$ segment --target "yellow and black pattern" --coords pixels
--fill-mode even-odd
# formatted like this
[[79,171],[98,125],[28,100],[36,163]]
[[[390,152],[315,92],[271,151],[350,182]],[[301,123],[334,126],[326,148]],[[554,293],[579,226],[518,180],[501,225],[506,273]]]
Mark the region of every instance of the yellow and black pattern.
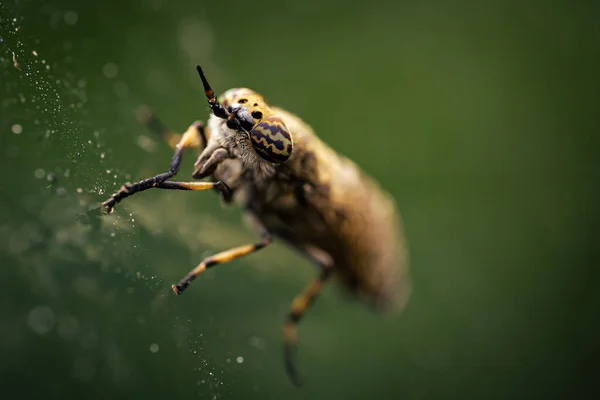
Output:
[[229,262],[239,258],[253,253],[271,244],[272,238],[265,230],[262,235],[263,239],[259,242],[241,246],[216,254],[205,259],[182,279],[177,285],[172,285],[173,291],[179,296],[191,283],[195,278],[206,270],[217,265]]
[[233,104],[238,102],[238,100],[243,99],[249,97],[255,97],[259,95],[252,90],[247,88],[233,88],[228,90],[219,96],[219,102],[226,108]]
[[250,137],[253,147],[259,156],[267,161],[274,163],[282,163],[288,160],[291,155],[293,146],[292,138],[289,131],[283,121],[280,117],[272,116],[262,120],[259,124],[256,125],[250,133]]

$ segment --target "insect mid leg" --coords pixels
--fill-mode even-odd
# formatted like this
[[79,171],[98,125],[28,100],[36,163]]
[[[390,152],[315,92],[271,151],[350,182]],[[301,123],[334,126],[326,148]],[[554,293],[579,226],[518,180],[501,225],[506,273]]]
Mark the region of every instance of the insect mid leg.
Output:
[[[102,204],[109,213],[113,211],[114,206],[125,198],[130,196],[135,193],[159,186],[163,182],[177,174],[181,164],[183,153],[187,148],[200,148],[204,139],[204,127],[202,123],[198,122],[191,125],[188,129],[182,136],[180,140],[177,144],[175,153],[173,157],[169,171],[134,183],[124,185],[107,200]],[[149,117],[148,121],[152,120],[152,117]],[[156,125],[155,129],[160,129]]]
[[316,262],[322,267],[319,276],[308,285],[293,301],[291,309],[287,317],[283,327],[284,335],[284,358],[286,371],[291,380],[296,386],[300,386],[302,382],[296,366],[297,334],[297,326],[299,321],[314,302],[326,281],[330,278],[333,272],[333,265],[321,263],[315,259]]
[[191,283],[195,278],[207,269],[239,258],[253,253],[265,247],[271,243],[272,239],[270,236],[265,238],[261,241],[253,244],[245,245],[241,246],[216,254],[205,259],[195,268],[189,273],[176,285],[172,285],[172,288],[177,295],[181,294]]
[[262,240],[256,243],[240,246],[214,255],[206,258],[180,281],[177,285],[172,285],[172,288],[177,295],[181,294],[191,283],[195,278],[207,269],[239,258],[253,253],[271,244],[272,240],[271,234],[255,219],[252,220],[256,223],[255,225],[259,230]]

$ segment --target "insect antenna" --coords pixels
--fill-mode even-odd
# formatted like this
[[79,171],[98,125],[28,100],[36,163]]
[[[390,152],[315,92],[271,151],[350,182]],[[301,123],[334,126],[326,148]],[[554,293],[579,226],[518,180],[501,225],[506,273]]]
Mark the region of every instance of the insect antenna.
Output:
[[225,108],[221,105],[215,97],[214,91],[211,87],[207,80],[201,67],[197,64],[197,70],[199,74],[202,81],[204,87],[204,91],[212,110],[213,114],[218,117],[226,120],[229,114]]

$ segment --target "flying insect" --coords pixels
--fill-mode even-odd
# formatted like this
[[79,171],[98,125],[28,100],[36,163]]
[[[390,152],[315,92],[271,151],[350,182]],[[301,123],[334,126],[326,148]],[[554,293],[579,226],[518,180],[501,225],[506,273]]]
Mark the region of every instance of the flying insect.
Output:
[[[261,94],[247,88],[236,88],[225,91],[218,99],[199,65],[198,70],[211,111],[207,125],[196,121],[181,135],[172,134],[150,111],[140,112],[140,117],[150,130],[160,134],[176,149],[168,171],[134,183],[124,185],[102,204],[110,214],[119,202],[136,193],[153,188],[176,190],[216,190],[225,203],[234,203],[241,207],[250,226],[258,233],[261,240],[218,253],[203,260],[178,283],[171,287],[178,296],[205,270],[251,254],[270,245],[274,239],[282,241],[303,254],[318,267],[317,277],[294,299],[283,326],[285,368],[293,383],[300,386],[301,380],[296,367],[297,326],[326,283],[335,276],[349,293],[378,311],[398,310],[404,307],[410,293],[407,247],[404,238],[402,222],[393,198],[351,160],[339,154],[318,137],[310,126],[288,111],[268,104]],[[199,153],[192,176],[196,181],[176,181],[172,179],[179,171],[185,150],[195,150]]]

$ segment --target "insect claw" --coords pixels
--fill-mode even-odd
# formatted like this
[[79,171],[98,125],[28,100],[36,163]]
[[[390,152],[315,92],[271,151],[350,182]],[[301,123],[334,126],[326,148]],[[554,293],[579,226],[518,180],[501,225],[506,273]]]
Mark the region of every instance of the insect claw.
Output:
[[296,355],[295,357],[296,349],[295,345],[286,345],[284,350],[285,356],[284,354],[285,360],[285,368],[288,375],[293,384],[298,387],[303,386],[304,383],[296,367]]
[[113,203],[113,199],[112,198],[102,203],[102,205],[104,212],[108,215],[113,213],[114,211]]
[[181,289],[178,285],[172,285],[172,288],[175,293],[175,294],[180,295],[182,290]]

